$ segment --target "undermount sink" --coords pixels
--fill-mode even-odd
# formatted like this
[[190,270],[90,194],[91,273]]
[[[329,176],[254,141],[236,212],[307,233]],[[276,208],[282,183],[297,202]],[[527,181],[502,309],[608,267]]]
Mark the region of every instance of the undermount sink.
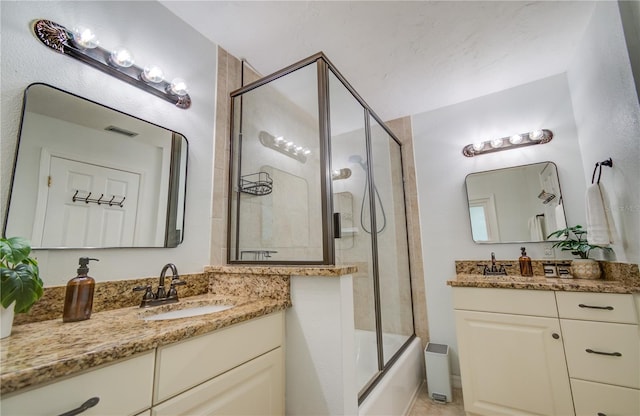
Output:
[[169,320],[204,315],[223,311],[234,307],[235,305],[215,305],[194,306],[185,308],[156,314],[143,317],[142,319],[146,321]]

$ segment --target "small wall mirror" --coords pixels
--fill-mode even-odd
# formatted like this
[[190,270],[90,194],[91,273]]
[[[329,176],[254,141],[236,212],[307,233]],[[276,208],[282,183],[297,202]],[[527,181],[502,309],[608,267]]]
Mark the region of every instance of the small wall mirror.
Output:
[[547,241],[546,236],[556,230],[566,228],[566,218],[556,165],[552,161],[469,174],[465,181],[467,193],[473,242],[484,243],[538,242]]
[[186,138],[180,134],[45,84],[37,83],[29,86],[25,92],[22,121],[4,232],[5,237],[20,236],[30,239],[34,248],[176,247],[183,239],[188,145]]

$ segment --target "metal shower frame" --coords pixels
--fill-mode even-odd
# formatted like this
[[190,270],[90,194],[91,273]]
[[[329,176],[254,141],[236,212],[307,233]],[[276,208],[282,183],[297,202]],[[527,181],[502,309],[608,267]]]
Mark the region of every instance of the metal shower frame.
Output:
[[[335,76],[359,103],[363,107],[365,124],[365,139],[367,160],[372,160],[371,137],[371,117],[375,120],[396,143],[400,148],[400,155],[403,195],[405,195],[404,176],[404,164],[402,154],[402,144],[399,140],[321,51],[311,56],[231,92],[230,97],[230,154],[228,191],[227,242],[227,263],[236,265],[251,264],[287,265],[291,266],[318,265],[335,265],[335,233],[333,225],[333,199],[331,169],[330,97],[329,88],[329,71]],[[319,134],[321,177],[322,213],[323,259],[318,261],[264,261],[235,260],[231,259],[232,235],[231,211],[233,207],[232,201],[234,180],[239,184],[241,171],[237,168],[237,178],[234,178],[234,155],[236,151],[234,137],[235,98],[240,96],[240,126],[242,126],[242,95],[314,63],[317,64],[319,124]],[[358,394],[359,405],[373,389],[379,381],[415,338],[415,322],[412,303],[412,322],[414,332],[398,351],[393,355],[385,366],[382,344],[382,313],[381,306],[377,233],[371,233],[371,242],[373,271],[374,308],[376,331],[376,339],[378,347],[378,366],[379,372]],[[373,163],[367,163],[369,195],[374,195],[375,189]],[[371,229],[377,231],[375,198],[370,198]],[[239,212],[237,211],[235,229],[236,243],[235,252],[237,258],[239,251]],[[405,202],[405,229],[410,260],[410,247],[408,239],[407,207]],[[411,265],[409,260],[409,284],[413,298],[411,280]],[[240,207],[240,192],[237,192],[236,210]],[[241,161],[241,148],[236,158]],[[238,140],[242,141],[241,131]]]

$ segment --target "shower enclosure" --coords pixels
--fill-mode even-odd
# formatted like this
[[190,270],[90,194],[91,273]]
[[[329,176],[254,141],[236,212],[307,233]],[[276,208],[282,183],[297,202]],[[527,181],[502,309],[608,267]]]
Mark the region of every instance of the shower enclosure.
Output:
[[414,337],[406,216],[400,143],[323,54],[319,53],[240,89],[232,93],[231,172],[230,178],[228,262],[234,264],[325,265],[356,265],[359,271],[353,275],[356,351],[358,366],[358,387],[361,401]]

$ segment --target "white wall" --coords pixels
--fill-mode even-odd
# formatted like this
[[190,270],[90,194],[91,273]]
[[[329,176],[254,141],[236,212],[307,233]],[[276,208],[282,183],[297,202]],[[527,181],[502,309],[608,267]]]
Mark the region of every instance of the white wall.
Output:
[[[179,132],[189,140],[189,167],[187,189],[185,239],[183,244],[173,249],[136,249],[36,251],[41,268],[41,274],[46,286],[65,284],[75,273],[78,257],[88,255],[102,260],[92,265],[90,274],[99,281],[158,275],[164,263],[175,262],[180,273],[201,272],[204,265],[209,264],[211,218],[213,139],[215,112],[216,46],[156,2],[70,2],[2,2],[1,7],[1,121],[1,208],[4,218],[20,119],[23,91],[32,82],[44,82]],[[193,103],[190,109],[184,110],[69,57],[57,53],[41,44],[31,32],[30,22],[41,17],[69,27],[81,23],[92,27],[105,47],[124,45],[131,50],[139,64],[156,64],[163,68],[168,78],[181,76],[188,82]]]
[[624,36],[618,5],[614,2],[597,2],[593,16],[578,47],[567,72],[583,160],[583,170],[586,180],[590,183],[595,163],[611,157],[613,161],[613,168],[603,168],[601,185],[608,196],[612,212],[620,240],[612,245],[618,260],[636,263],[640,262],[640,107]]
[[[506,244],[475,244],[472,240],[464,180],[469,173],[547,161],[556,162],[563,196],[566,202],[567,221],[571,224],[584,224],[585,212],[582,201],[586,187],[566,76],[561,74],[483,97],[413,116],[413,130],[417,175],[426,291],[430,338],[432,342],[448,344],[452,347],[452,372],[459,375],[454,319],[450,288],[445,282],[455,277],[454,260],[473,259],[490,259],[490,252],[495,252],[497,259],[518,259],[522,243]],[[472,142],[526,132],[544,127],[555,133],[551,143],[468,158],[463,156],[461,148]],[[526,243],[527,253],[533,258],[543,258],[544,249],[551,243]]]

